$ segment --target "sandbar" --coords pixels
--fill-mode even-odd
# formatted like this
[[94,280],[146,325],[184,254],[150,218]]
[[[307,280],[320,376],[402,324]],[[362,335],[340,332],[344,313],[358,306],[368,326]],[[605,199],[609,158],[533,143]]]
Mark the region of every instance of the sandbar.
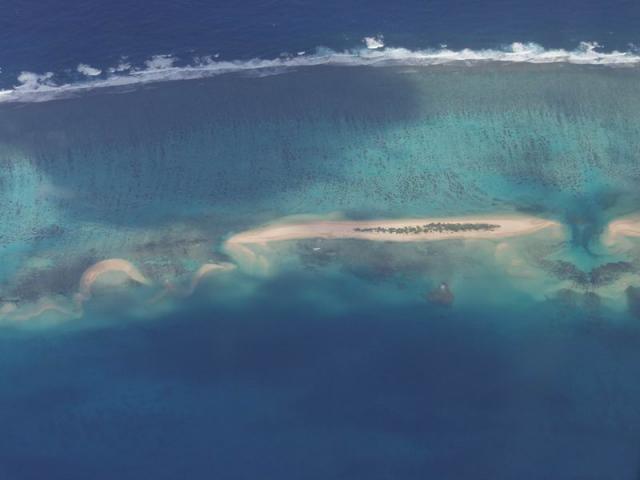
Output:
[[111,272],[119,272],[124,274],[130,279],[136,282],[147,285],[151,283],[132,263],[126,260],[114,258],[101,261],[88,268],[83,274],[80,280],[79,293],[82,300],[87,299],[90,295],[92,286],[101,275]]

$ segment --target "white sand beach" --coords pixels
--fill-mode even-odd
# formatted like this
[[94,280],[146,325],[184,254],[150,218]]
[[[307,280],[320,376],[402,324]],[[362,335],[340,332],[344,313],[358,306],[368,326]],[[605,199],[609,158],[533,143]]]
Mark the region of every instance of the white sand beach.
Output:
[[[280,222],[236,234],[227,240],[227,245],[231,247],[254,244],[264,244],[275,241],[294,240],[313,238],[336,239],[358,239],[374,241],[409,242],[454,239],[495,239],[530,234],[550,227],[559,226],[558,222],[531,216],[520,215],[496,216],[396,219],[356,221],[352,220],[322,220],[290,223]],[[396,230],[435,224],[442,224],[443,228],[437,230],[403,233]],[[462,224],[489,225],[493,228],[475,228],[461,229],[451,228]],[[380,227],[386,231],[377,231]]]

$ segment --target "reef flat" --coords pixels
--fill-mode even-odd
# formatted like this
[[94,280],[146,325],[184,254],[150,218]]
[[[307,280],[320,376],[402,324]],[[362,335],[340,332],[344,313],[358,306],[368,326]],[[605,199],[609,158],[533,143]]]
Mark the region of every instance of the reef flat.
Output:
[[[471,65],[356,67],[307,66],[278,75],[257,78],[236,73],[212,78],[163,83],[140,89],[105,88],[50,102],[0,105],[0,246],[4,260],[0,268],[1,316],[8,322],[29,312],[61,316],[61,311],[44,308],[56,303],[77,314],[79,294],[84,311],[102,296],[121,290],[141,297],[141,304],[156,306],[196,291],[203,273],[226,279],[239,291],[252,292],[255,280],[301,268],[337,268],[336,259],[359,276],[411,276],[417,299],[446,281],[458,304],[484,300],[473,293],[472,277],[507,285],[534,302],[543,302],[568,289],[593,294],[612,309],[626,310],[627,288],[639,285],[634,220],[628,220],[638,204],[639,69],[559,64],[542,65],[487,62]],[[82,278],[96,265],[116,259],[129,262],[141,275],[133,278],[121,270],[99,275],[86,296]]]

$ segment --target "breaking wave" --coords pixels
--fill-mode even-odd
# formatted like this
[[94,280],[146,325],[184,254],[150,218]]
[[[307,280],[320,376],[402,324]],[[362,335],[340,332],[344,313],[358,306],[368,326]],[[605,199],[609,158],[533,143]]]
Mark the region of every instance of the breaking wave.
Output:
[[291,69],[321,65],[334,66],[391,66],[395,65],[420,66],[455,64],[472,65],[491,62],[545,64],[558,63],[616,66],[640,66],[640,51],[602,51],[602,46],[594,42],[582,42],[575,50],[547,49],[535,43],[514,43],[503,49],[491,49],[475,50],[471,49],[453,50],[448,48],[413,50],[395,47],[385,47],[381,36],[363,38],[366,48],[353,49],[340,52],[320,47],[313,53],[300,52],[296,55],[267,59],[238,60],[234,61],[220,60],[217,55],[197,58],[190,64],[178,66],[178,59],[168,55],[154,56],[138,67],[124,61],[110,68],[100,69],[84,64],[78,65],[77,71],[83,75],[83,79],[75,82],[59,82],[53,72],[40,73],[22,72],[17,79],[17,85],[12,88],[0,91],[0,102],[30,102],[45,101],[97,89],[167,81],[195,79],[235,72],[250,72],[259,76],[287,71]]

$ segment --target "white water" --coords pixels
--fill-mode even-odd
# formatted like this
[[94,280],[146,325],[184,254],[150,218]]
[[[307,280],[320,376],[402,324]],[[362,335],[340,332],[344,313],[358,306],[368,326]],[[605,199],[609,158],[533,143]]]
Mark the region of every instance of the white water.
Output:
[[0,102],[30,102],[45,101],[96,89],[159,82],[203,78],[233,72],[251,72],[260,76],[264,73],[281,73],[290,69],[322,65],[339,66],[390,66],[395,65],[422,66],[456,64],[472,65],[491,62],[546,64],[557,63],[614,66],[640,66],[640,52],[601,51],[601,46],[592,42],[581,42],[577,49],[569,51],[562,49],[546,49],[537,44],[516,42],[503,49],[474,50],[470,49],[454,50],[447,48],[416,50],[392,47],[383,48],[382,37],[366,37],[363,41],[367,47],[339,52],[319,47],[314,53],[271,59],[254,59],[243,61],[218,61],[217,56],[196,58],[190,65],[176,66],[177,59],[166,55],[154,56],[140,66],[133,66],[125,62],[110,68],[101,70],[82,63],[76,68],[86,76],[84,80],[71,83],[57,83],[53,72],[36,73],[23,71],[17,78],[17,83],[13,88],[0,91]]

